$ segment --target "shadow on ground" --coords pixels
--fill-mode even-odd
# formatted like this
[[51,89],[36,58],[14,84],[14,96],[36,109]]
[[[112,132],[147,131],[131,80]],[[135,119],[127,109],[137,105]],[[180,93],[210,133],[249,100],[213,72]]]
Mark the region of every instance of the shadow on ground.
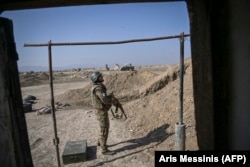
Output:
[[96,154],[97,150],[97,146],[90,146],[88,147],[87,148],[87,160],[89,161],[93,160],[97,158]]
[[[118,149],[114,150],[118,154],[124,151],[129,151],[136,150],[132,152],[129,152],[128,154],[117,157],[114,158],[106,161],[100,162],[94,166],[101,166],[107,163],[114,161],[118,159],[124,158],[131,155],[136,154],[150,148],[152,148],[158,145],[164,141],[170,136],[174,134],[168,134],[166,131],[166,129],[170,126],[167,124],[163,124],[163,125],[151,131],[145,136],[141,138],[132,139],[124,141],[111,145],[108,146],[110,147],[117,146],[117,145],[125,143],[127,143],[130,145],[127,145]],[[143,148],[138,150],[137,148],[148,145],[151,143],[157,143],[155,144],[147,147],[143,147]]]

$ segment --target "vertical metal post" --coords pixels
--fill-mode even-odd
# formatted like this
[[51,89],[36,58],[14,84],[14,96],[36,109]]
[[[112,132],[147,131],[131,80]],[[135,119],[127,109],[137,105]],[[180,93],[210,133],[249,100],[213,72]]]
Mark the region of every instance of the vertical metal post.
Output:
[[48,46],[48,52],[49,68],[49,75],[50,81],[51,97],[51,106],[52,116],[54,131],[54,137],[53,142],[56,148],[56,150],[58,166],[59,167],[61,166],[60,162],[59,149],[59,139],[57,135],[57,127],[56,123],[55,108],[54,101],[53,84],[53,79],[52,64],[52,60],[51,45],[51,41],[49,41]]
[[179,98],[180,102],[179,111],[179,121],[175,126],[175,134],[176,138],[175,143],[175,150],[181,150],[179,151],[185,150],[185,125],[183,123],[183,90],[184,66],[184,33],[181,33],[180,38],[180,85]]
[[183,83],[184,67],[184,35],[183,37],[184,33],[181,33],[180,42],[180,85],[179,98],[180,102],[179,111],[179,123],[182,124],[183,124]]

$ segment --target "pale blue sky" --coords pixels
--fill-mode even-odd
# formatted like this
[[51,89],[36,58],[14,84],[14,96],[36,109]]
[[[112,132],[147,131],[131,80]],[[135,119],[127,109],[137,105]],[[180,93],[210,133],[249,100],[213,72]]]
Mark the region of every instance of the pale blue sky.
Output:
[[[165,2],[161,3],[136,3],[126,4],[98,5],[67,7],[39,9],[9,11],[5,11],[0,15],[13,21],[16,46],[19,57],[18,66],[48,66],[48,51],[47,47],[24,47],[24,43],[47,43],[50,39],[52,42],[90,42],[119,41],[133,39],[178,35],[183,32],[186,34],[190,34],[189,21],[186,4],[185,2]],[[107,64],[112,67],[116,64],[123,65],[130,62],[134,65],[155,65],[179,63],[180,51],[180,44],[179,39],[166,40],[116,45],[75,46],[52,46],[53,63],[53,67],[74,67],[78,68],[103,67]],[[185,41],[185,57],[191,57],[189,36]]]

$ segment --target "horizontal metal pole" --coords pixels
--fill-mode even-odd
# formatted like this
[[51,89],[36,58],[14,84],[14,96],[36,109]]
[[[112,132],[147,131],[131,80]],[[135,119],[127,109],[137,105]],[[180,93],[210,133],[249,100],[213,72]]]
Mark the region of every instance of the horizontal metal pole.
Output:
[[[176,35],[174,36],[170,36],[160,37],[152,38],[136,39],[120,41],[103,42],[81,42],[65,43],[53,43],[33,44],[24,44],[24,47],[41,47],[50,45],[53,46],[58,46],[75,45],[104,45],[121,44],[137,42],[143,42],[159,40],[163,40],[177,38],[183,37],[180,35]],[[185,34],[182,36],[187,37],[191,36],[189,35],[191,34]]]

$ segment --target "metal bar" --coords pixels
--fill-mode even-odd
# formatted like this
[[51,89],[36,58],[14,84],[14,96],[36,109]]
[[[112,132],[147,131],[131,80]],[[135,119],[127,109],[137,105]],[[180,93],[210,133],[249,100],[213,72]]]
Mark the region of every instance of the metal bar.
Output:
[[180,87],[179,96],[180,100],[179,113],[179,121],[175,126],[175,150],[178,151],[184,151],[185,149],[185,129],[186,127],[184,123],[183,125],[183,83],[184,65],[184,33],[181,33],[180,38]]
[[49,73],[50,81],[51,97],[51,106],[52,116],[54,131],[54,137],[53,142],[56,147],[56,151],[57,157],[58,167],[62,166],[61,165],[60,163],[59,148],[59,139],[57,135],[57,128],[56,121],[55,110],[54,99],[53,84],[53,80],[52,63],[52,58],[51,45],[51,41],[49,41],[48,46],[48,51],[49,67]]
[[108,45],[119,44],[123,44],[137,42],[143,42],[159,40],[163,40],[176,38],[180,38],[181,36],[185,37],[189,37],[191,35],[189,34],[184,34],[184,33],[181,35],[168,36],[162,37],[149,38],[139,39],[126,40],[120,41],[102,42],[81,42],[65,43],[53,43],[47,44],[49,43],[37,44],[24,44],[24,47],[42,47],[50,45],[53,46],[58,46],[75,45]]
[[183,83],[184,67],[184,33],[181,33],[180,42],[180,85],[179,98],[180,102],[179,111],[179,123],[180,125],[183,124]]

